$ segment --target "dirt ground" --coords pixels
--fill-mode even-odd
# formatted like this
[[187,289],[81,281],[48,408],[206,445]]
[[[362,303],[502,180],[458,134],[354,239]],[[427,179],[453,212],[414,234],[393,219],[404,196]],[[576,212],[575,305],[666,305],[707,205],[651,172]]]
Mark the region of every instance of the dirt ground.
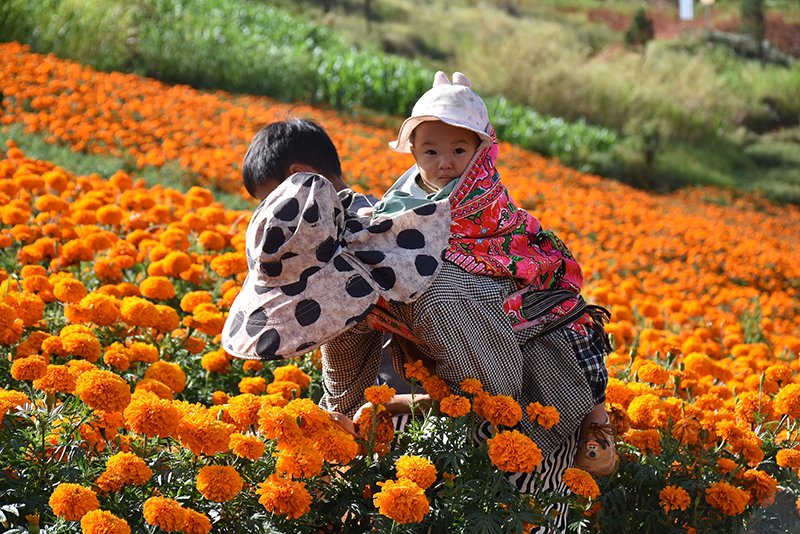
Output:
[[[704,28],[707,24],[705,6],[696,6],[694,15],[695,19],[691,21],[679,21],[678,9],[652,6],[648,10],[648,15],[653,22],[657,39],[670,39],[678,36],[681,32]],[[784,52],[800,59],[800,23],[785,22],[783,15],[767,13],[766,18],[767,27],[766,38]],[[628,15],[607,9],[592,9],[587,12],[587,16],[590,21],[603,23],[614,31],[624,32],[628,27],[631,19]],[[723,31],[736,31],[740,25],[738,17],[729,13],[715,13],[712,5],[711,16],[711,24],[712,28]]]

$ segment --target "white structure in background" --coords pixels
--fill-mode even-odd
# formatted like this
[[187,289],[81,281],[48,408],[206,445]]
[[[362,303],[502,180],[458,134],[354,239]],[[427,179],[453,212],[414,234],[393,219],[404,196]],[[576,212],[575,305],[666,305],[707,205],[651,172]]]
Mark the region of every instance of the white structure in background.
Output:
[[694,20],[694,0],[679,0],[679,16],[681,21],[690,20]]

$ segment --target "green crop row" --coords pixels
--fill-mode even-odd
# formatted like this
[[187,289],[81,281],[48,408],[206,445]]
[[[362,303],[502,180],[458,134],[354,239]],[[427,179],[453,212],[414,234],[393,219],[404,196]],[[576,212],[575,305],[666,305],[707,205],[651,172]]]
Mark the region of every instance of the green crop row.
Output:
[[[407,115],[418,97],[430,86],[434,71],[415,60],[350,47],[327,27],[274,7],[242,0],[99,0],[89,3],[78,0],[6,0],[0,4],[0,39],[28,43],[35,52],[56,54],[107,71],[131,72],[156,78],[167,83],[190,85],[199,88],[268,96],[284,101],[304,101],[349,110],[360,107],[396,115]],[[609,129],[542,116],[526,106],[515,105],[502,98],[486,98],[499,138],[560,159],[587,172],[598,172],[605,166],[597,162],[610,153],[618,135]]]

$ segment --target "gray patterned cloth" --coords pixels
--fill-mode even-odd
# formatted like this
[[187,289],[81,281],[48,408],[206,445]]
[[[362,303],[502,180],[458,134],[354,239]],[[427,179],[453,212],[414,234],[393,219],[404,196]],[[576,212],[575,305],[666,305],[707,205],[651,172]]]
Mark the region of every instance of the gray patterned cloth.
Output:
[[[607,378],[600,339],[584,338],[566,327],[540,336],[536,327],[514,331],[503,309],[504,299],[515,290],[511,280],[471,274],[444,260],[441,270],[428,289],[414,302],[407,304],[390,304],[388,309],[421,342],[415,348],[435,361],[435,371],[455,393],[463,394],[458,385],[464,378],[477,378],[489,394],[511,396],[524,408],[533,401],[556,407],[560,415],[560,423],[549,430],[532,428],[525,416],[519,426],[537,443],[546,456],[573,437],[583,418],[597,402],[589,383],[601,384],[604,391]],[[375,384],[380,361],[380,351],[383,333],[368,326],[363,321],[322,347],[323,382],[324,390],[320,405],[327,410],[340,412],[352,417],[356,410],[365,403],[364,389]],[[388,347],[395,369],[404,377],[404,353],[394,338]]]

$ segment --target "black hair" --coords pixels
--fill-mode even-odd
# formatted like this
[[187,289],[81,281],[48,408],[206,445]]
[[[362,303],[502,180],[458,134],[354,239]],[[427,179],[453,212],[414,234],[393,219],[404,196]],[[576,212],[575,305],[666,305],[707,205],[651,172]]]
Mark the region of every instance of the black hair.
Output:
[[312,167],[322,175],[331,179],[340,179],[342,174],[338,153],[331,139],[322,127],[310,120],[294,118],[286,121],[277,121],[266,126],[255,135],[242,162],[242,174],[244,185],[252,197],[257,198],[257,188],[272,182],[279,184],[289,176],[289,167],[294,164],[304,164]]

